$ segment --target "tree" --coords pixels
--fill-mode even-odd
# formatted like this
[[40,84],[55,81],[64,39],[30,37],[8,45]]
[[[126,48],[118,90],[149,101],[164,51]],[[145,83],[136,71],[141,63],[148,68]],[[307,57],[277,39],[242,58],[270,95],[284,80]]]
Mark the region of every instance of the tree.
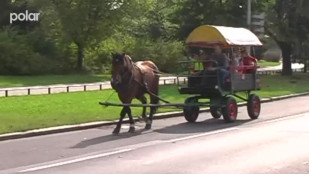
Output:
[[113,0],[82,0],[84,1],[76,0],[52,0],[53,4],[60,20],[62,27],[62,29],[66,36],[76,45],[77,49],[77,63],[76,68],[79,72],[83,70],[84,53],[85,49],[92,45],[96,45],[103,40],[107,38],[114,32],[116,28],[121,22],[122,17],[126,14],[126,8],[131,5],[133,1]]
[[308,16],[305,9],[309,10],[309,3],[302,0],[276,0],[270,4],[265,27],[266,33],[272,37],[276,42],[282,51],[283,65],[282,75],[292,75],[291,61],[292,52],[298,49],[301,50],[303,43],[308,39],[306,34],[308,31]]
[[125,16],[123,21],[125,22],[121,30],[135,37],[135,38],[144,39],[159,40],[161,39],[168,40],[174,39],[175,33],[177,32],[178,26],[170,22],[170,15],[174,13],[174,8],[177,3],[172,0],[135,0],[137,4],[132,11],[131,15]]
[[[198,26],[207,24],[210,25],[219,25],[239,27],[247,27],[246,23],[247,1],[241,0],[235,0],[231,1],[227,0],[185,0],[177,2],[177,6],[176,11],[173,16],[173,22],[179,25],[179,30],[177,35],[180,40],[184,40],[189,34],[192,30]],[[262,10],[265,5],[265,0],[260,0],[256,1],[252,1],[252,6],[253,10],[258,11]]]

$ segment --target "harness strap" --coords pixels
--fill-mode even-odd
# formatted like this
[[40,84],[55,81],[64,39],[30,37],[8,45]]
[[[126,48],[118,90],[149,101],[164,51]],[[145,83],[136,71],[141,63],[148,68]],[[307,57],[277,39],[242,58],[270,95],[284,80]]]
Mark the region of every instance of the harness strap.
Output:
[[140,72],[142,74],[142,78],[143,84],[139,82],[135,79],[133,80],[136,81],[140,86],[145,87],[145,88],[147,92],[148,93],[152,96],[155,97],[161,101],[163,101],[165,103],[170,103],[170,102],[161,98],[157,95],[151,92],[148,87],[147,83],[145,81],[145,74],[140,67],[139,67],[134,63],[132,61],[133,66],[137,68]]

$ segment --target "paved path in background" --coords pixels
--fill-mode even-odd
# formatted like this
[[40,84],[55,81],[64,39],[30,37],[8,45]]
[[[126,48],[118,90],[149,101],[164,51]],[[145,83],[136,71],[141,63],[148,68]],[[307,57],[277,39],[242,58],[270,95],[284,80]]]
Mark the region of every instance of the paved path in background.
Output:
[[145,123],[136,123],[137,132],[132,134],[127,133],[129,127],[128,123],[123,125],[120,135],[116,136],[111,135],[114,125],[92,129],[5,141],[0,142],[0,174],[23,172],[28,173],[54,174],[67,173],[81,174],[88,173],[128,174],[151,173],[159,174],[174,173],[200,174],[231,173],[275,173],[304,174],[309,171],[309,129],[308,125],[309,119],[309,96],[300,97],[262,104],[262,108],[260,118],[256,120],[250,120],[247,114],[246,107],[240,107],[238,119],[235,123],[227,124],[222,120],[212,119],[209,113],[201,113],[197,123],[192,124],[187,123],[183,117],[177,117],[153,121],[153,129],[148,131],[143,130]]
[[[6,91],[8,91],[8,96],[13,96],[28,95],[29,89],[31,95],[43,94],[54,93],[58,93],[69,92],[67,91],[72,92],[83,91],[85,90],[90,91],[104,89],[111,89],[111,86],[109,81],[105,81],[107,82],[86,83],[82,84],[60,84],[41,86],[18,87],[0,88],[0,97],[4,97],[6,95]],[[168,77],[160,77],[160,85],[167,84],[175,84],[177,76],[170,76]],[[263,68],[259,68],[258,71],[274,71],[281,70],[283,65],[279,65],[277,66]],[[303,64],[294,63],[292,66],[293,69],[300,69],[304,67]],[[180,78],[179,81],[184,81],[184,78]]]
[[[281,64],[277,66],[276,66],[261,68],[259,68],[258,71],[267,71],[278,70],[282,70],[282,64]],[[292,69],[300,69],[304,68],[304,65],[302,64],[296,63],[292,63]]]
[[[69,88],[69,92],[85,91],[91,91],[98,90],[103,89],[101,90],[107,89],[111,89],[111,86],[109,81],[105,81],[107,82],[86,83],[80,84],[57,84],[53,85],[37,86],[22,87],[18,87],[0,88],[0,97],[4,97],[6,94],[5,95],[6,90],[7,90],[9,94],[7,95],[12,96],[17,96],[28,95],[28,91],[30,88],[30,94],[33,95],[44,94],[48,94],[48,93],[50,89],[50,93],[61,93],[68,92],[68,86]],[[160,85],[167,84],[173,84],[177,83],[176,81],[177,77],[175,76],[170,76],[168,77],[160,77],[160,82],[159,80]],[[183,81],[184,78],[179,78],[180,81]]]

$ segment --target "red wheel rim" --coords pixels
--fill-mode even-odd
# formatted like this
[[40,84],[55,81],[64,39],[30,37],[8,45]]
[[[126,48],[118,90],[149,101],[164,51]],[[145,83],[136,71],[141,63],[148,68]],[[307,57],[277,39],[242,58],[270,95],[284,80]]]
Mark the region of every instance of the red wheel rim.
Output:
[[258,99],[254,99],[256,100],[253,100],[253,111],[255,116],[259,115],[260,109],[260,101]]
[[237,105],[234,103],[230,103],[229,106],[230,114],[230,118],[234,120],[236,119],[237,113]]

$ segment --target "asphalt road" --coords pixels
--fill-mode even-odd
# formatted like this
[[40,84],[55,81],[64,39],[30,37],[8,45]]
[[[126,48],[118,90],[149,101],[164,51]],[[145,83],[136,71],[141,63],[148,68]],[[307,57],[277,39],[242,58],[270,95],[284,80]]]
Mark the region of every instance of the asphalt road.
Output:
[[154,121],[152,131],[143,131],[144,123],[137,123],[137,132],[133,134],[127,133],[128,125],[123,126],[122,133],[117,136],[110,135],[114,126],[109,126],[93,129],[14,140],[0,142],[0,173],[72,173],[77,174],[92,173],[113,174],[124,173],[128,174],[149,173],[161,174],[174,173],[210,174],[219,173],[280,173],[294,174],[309,173],[309,96],[305,96],[263,104],[261,116],[259,120],[249,120],[245,107],[239,108],[239,118],[235,123],[227,124],[220,120],[211,119],[209,113],[201,114],[197,123],[193,124],[186,123],[183,117],[172,118]]

